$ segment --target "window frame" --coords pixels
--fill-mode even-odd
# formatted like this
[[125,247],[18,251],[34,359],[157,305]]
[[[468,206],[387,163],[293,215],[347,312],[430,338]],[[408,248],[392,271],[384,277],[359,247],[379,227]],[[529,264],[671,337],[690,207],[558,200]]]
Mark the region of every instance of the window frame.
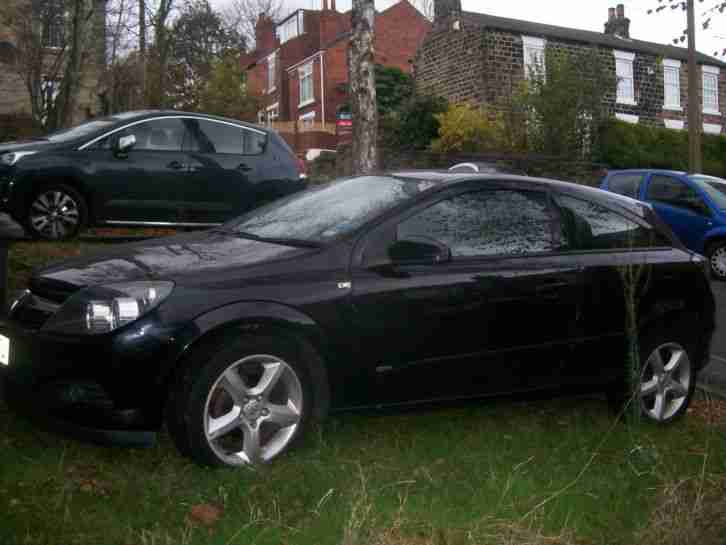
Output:
[[267,84],[266,88],[267,94],[271,94],[277,90],[277,58],[278,52],[277,50],[272,53],[266,58],[267,80]]
[[[207,155],[242,156],[255,156],[264,154],[269,140],[267,135],[262,135],[259,131],[255,131],[246,127],[232,124],[213,119],[196,119],[197,123],[209,123],[215,125],[229,126],[240,132],[241,140],[241,153],[210,151],[202,151],[199,147],[195,150],[190,150],[183,146],[182,150],[186,152],[191,151]],[[245,135],[248,133],[256,134],[263,137],[265,141],[263,148],[258,153],[246,153],[244,144],[245,140]],[[199,142],[196,140],[196,136],[185,123],[186,129],[186,133],[198,146]],[[186,135],[183,142],[187,141]],[[201,127],[197,127],[197,130],[201,130]]]
[[[721,115],[720,108],[719,86],[720,72],[720,68],[707,65],[702,65],[702,99],[703,113],[709,115]],[[712,80],[714,85],[713,91],[714,95],[714,101],[707,104],[706,101],[706,93],[707,81]]]
[[[299,102],[298,107],[302,108],[316,102],[315,94],[314,75],[314,65],[315,59],[313,59],[297,68],[298,74]],[[307,99],[303,97],[303,85],[306,80],[309,80],[310,91],[310,95]]]
[[[681,62],[673,59],[665,59],[663,62],[664,99],[663,109],[675,111],[682,111],[681,100],[681,89],[680,80]],[[668,74],[674,76],[675,85],[668,83]],[[669,89],[672,90],[669,97]]]
[[[635,94],[635,82],[634,61],[637,54],[618,50],[613,51],[615,62],[615,73],[617,78],[616,95],[616,101],[618,104],[633,105],[637,105],[637,100]],[[621,83],[629,81],[628,91],[630,96],[621,95]],[[622,76],[619,67],[626,67],[628,74]]]

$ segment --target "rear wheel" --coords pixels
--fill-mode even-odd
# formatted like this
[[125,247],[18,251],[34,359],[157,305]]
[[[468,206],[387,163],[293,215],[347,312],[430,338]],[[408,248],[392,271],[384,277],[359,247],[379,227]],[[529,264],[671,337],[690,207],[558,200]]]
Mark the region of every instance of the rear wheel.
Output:
[[707,253],[707,256],[709,260],[710,268],[713,278],[720,280],[726,280],[726,241],[717,242],[709,246]]
[[76,190],[63,184],[43,187],[32,196],[25,217],[25,229],[31,237],[49,240],[66,240],[76,237],[87,221],[87,207],[84,199]]

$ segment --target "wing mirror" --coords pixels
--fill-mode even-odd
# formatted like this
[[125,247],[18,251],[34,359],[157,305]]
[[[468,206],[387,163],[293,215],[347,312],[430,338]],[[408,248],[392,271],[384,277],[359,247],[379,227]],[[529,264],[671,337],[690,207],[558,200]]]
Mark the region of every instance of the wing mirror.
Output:
[[451,251],[449,247],[433,239],[426,237],[409,237],[409,238],[397,241],[390,246],[388,250],[389,257],[394,265],[419,264],[432,264],[445,263],[451,260]]
[[117,141],[114,151],[118,154],[125,154],[133,148],[136,144],[136,140],[135,135],[131,134],[132,135],[121,136]]

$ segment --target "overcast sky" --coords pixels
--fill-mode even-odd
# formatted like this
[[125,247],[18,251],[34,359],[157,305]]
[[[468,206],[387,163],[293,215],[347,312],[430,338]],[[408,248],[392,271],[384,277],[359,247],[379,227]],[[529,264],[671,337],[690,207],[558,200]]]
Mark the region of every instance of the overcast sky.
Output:
[[[464,10],[594,31],[602,32],[609,8],[624,2],[626,9],[626,14],[631,20],[631,34],[633,38],[662,43],[671,43],[672,38],[680,36],[687,23],[685,13],[680,10],[672,11],[668,9],[657,15],[647,15],[647,9],[658,5],[658,0],[480,0],[462,0]],[[711,55],[726,48],[726,14],[722,14],[718,20],[720,24],[712,25],[713,30],[697,32],[698,48],[704,53]],[[291,11],[298,8],[319,9],[322,0],[285,0],[286,7]],[[376,8],[381,11],[399,0],[376,0]],[[337,10],[342,11],[350,8],[351,0],[337,0]],[[211,0],[214,5],[220,7],[229,0]]]

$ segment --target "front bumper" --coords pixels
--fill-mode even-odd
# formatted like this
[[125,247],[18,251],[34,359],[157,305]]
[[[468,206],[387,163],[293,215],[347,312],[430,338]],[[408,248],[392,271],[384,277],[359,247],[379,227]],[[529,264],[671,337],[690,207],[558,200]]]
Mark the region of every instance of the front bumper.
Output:
[[142,320],[134,327],[121,330],[116,335],[105,335],[98,338],[63,338],[42,333],[35,329],[25,329],[12,321],[0,323],[0,334],[10,337],[10,365],[0,367],[0,376],[4,382],[3,397],[12,411],[30,418],[43,427],[81,439],[99,443],[132,446],[147,446],[153,444],[160,424],[165,394],[158,380],[158,369],[169,353],[171,342],[168,336],[159,334],[159,328],[154,329],[152,320]]

